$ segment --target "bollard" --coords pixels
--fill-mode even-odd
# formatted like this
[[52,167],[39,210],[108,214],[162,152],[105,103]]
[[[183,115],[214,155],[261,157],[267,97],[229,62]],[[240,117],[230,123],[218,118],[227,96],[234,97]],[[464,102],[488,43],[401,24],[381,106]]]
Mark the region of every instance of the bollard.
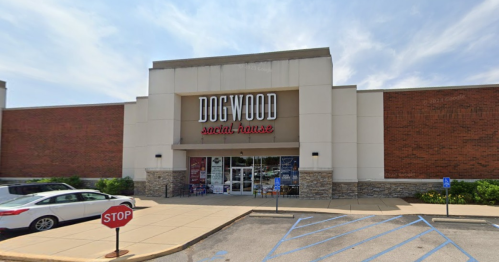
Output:
[[167,194],[168,190],[168,185],[165,185],[165,198],[168,198]]

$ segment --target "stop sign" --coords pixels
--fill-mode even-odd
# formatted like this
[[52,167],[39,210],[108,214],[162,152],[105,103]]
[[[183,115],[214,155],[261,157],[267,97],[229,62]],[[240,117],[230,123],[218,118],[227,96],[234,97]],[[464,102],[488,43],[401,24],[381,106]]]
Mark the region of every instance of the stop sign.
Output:
[[127,206],[125,205],[119,205],[117,206],[113,206],[108,209],[104,212],[102,213],[101,218],[101,223],[106,226],[110,228],[117,228],[125,226],[133,217],[133,210]]

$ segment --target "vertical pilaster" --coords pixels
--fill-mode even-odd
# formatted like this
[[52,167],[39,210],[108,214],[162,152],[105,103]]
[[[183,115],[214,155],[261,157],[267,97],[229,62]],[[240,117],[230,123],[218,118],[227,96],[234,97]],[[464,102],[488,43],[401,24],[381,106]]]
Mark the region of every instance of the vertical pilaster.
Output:
[[299,60],[299,88],[300,156],[300,198],[315,199],[331,199],[332,191],[333,167],[332,162],[332,106],[331,102],[332,92],[332,62],[330,57],[321,57],[319,58],[303,59]]

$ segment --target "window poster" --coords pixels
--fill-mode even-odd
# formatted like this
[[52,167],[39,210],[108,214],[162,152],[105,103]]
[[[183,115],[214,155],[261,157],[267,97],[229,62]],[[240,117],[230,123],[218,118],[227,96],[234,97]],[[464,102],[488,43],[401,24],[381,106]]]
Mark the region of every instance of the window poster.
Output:
[[[206,179],[206,158],[204,157],[191,157],[190,160],[190,184],[204,184]],[[202,173],[204,173],[203,177]]]
[[298,185],[299,181],[299,174],[298,170],[299,164],[299,157],[297,156],[282,156],[281,159],[280,172],[281,170],[281,185]]
[[214,185],[221,185],[224,183],[223,170],[223,158],[221,157],[212,157],[211,160],[211,183]]
[[224,185],[214,185],[213,188],[213,193],[216,194],[223,194],[224,192]]

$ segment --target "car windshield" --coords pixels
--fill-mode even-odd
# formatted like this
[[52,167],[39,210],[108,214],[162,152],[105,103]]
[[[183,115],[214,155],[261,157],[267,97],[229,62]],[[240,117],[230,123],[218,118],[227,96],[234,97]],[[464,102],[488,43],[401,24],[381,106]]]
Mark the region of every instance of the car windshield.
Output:
[[42,196],[30,195],[25,195],[27,196],[22,196],[6,202],[0,204],[0,207],[11,207],[20,206],[34,201],[39,199],[43,198]]

